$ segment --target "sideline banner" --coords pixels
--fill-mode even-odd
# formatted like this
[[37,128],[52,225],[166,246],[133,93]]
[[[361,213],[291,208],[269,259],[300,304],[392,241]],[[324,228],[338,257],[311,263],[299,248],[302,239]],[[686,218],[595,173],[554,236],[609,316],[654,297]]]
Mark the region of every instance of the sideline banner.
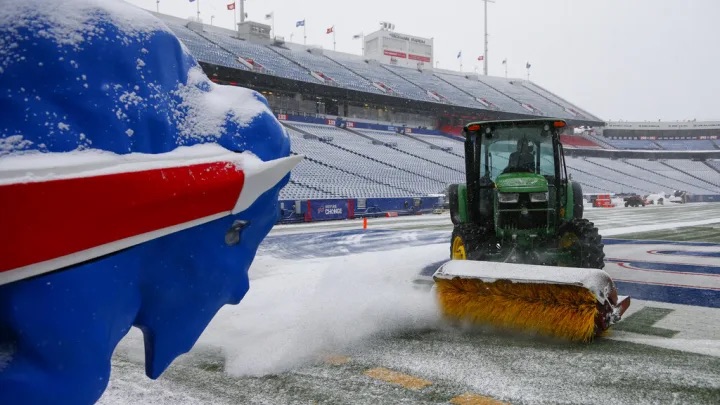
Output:
[[313,200],[308,202],[312,220],[325,220],[346,219],[348,216],[348,200]]

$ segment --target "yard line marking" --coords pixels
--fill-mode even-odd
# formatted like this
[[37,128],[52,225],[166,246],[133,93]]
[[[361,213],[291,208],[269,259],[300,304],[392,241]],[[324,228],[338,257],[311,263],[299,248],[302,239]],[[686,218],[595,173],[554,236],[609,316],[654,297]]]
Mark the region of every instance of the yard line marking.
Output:
[[402,386],[403,387],[408,389],[417,390],[424,388],[432,384],[432,382],[406,374],[381,367],[370,369],[365,371],[364,374],[372,378]]
[[470,393],[466,393],[459,396],[455,397],[450,400],[450,403],[457,405],[505,405],[508,403],[497,400],[493,398],[476,394]]
[[325,363],[330,365],[337,366],[345,364],[349,362],[350,358],[346,356],[338,355],[329,355],[331,356],[327,356],[324,360]]

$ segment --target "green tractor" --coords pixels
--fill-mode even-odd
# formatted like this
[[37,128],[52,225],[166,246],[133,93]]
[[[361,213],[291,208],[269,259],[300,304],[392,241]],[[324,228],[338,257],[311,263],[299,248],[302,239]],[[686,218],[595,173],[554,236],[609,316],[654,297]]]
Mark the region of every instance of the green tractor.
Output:
[[603,269],[604,265],[603,243],[597,229],[593,223],[583,218],[583,202],[581,185],[568,179],[563,148],[558,136],[566,126],[565,121],[554,119],[530,119],[526,120],[474,122],[464,126],[466,175],[466,184],[453,184],[448,189],[451,217],[454,227],[451,243],[451,259]]

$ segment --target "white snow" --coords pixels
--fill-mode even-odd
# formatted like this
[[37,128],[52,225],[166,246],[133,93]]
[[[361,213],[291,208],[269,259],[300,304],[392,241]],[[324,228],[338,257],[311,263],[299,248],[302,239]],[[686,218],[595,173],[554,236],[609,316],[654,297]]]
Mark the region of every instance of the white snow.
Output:
[[61,2],[49,2],[42,0],[4,0],[3,5],[0,9],[0,25],[12,30],[26,28],[36,32],[39,36],[49,38],[61,45],[67,45],[78,47],[86,40],[104,36],[104,29],[98,26],[97,22],[101,20],[109,20],[118,27],[125,36],[124,39],[146,35],[154,31],[168,31],[167,27],[160,21],[144,10],[119,0],[65,0]]
[[263,255],[256,259],[250,270],[251,290],[239,305],[224,307],[202,336],[197,346],[211,346],[221,348],[226,358],[226,371],[234,375],[263,375],[285,371],[305,362],[315,360],[321,355],[331,353],[378,334],[388,334],[403,330],[437,327],[439,319],[434,297],[431,292],[414,288],[413,282],[420,268],[447,255],[447,247],[443,244],[397,249],[390,255],[386,252],[373,252],[341,257],[300,260],[281,260]]
[[25,149],[32,144],[32,142],[24,139],[22,135],[12,135],[4,138],[0,138],[0,156],[19,150]]
[[[242,87],[218,85],[208,80],[200,67],[193,67],[188,74],[188,81],[186,85],[180,84],[174,93],[182,99],[180,106],[184,113],[176,112],[176,117],[178,129],[181,136],[191,138],[219,137],[225,131],[226,120],[231,120],[240,126],[245,126],[255,117],[264,112],[272,114],[266,105],[254,97],[254,91]],[[210,91],[204,91],[197,87],[200,85],[209,87]]]
[[517,283],[559,284],[583,286],[592,292],[598,301],[605,302],[609,295],[612,284],[611,278],[606,272],[596,269],[572,268],[496,262],[482,262],[453,260],[445,263],[439,268],[434,277],[445,279],[451,279],[457,277],[468,279],[479,279],[489,283],[502,279]]
[[0,184],[8,184],[39,181],[43,181],[99,175],[122,172],[132,172],[148,170],[166,167],[183,166],[219,161],[227,161],[235,163],[239,168],[254,168],[263,162],[250,152],[234,153],[216,144],[201,144],[187,147],[179,147],[170,152],[161,154],[151,154],[135,153],[120,155],[106,151],[93,149],[63,153],[29,153],[17,155],[10,155],[0,158]]

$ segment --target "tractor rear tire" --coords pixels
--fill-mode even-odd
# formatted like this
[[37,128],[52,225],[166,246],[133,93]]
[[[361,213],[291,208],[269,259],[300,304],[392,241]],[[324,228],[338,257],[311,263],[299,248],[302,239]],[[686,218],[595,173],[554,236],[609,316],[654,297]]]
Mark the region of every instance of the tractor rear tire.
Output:
[[605,255],[603,250],[604,246],[602,242],[602,238],[593,223],[586,219],[578,219],[576,218],[564,225],[560,231],[560,248],[570,252],[573,258],[571,267],[602,269],[605,265],[604,261]]
[[454,226],[451,239],[450,254],[450,258],[454,260],[482,260],[485,254],[485,248],[487,240],[486,230],[474,224],[459,224]]

